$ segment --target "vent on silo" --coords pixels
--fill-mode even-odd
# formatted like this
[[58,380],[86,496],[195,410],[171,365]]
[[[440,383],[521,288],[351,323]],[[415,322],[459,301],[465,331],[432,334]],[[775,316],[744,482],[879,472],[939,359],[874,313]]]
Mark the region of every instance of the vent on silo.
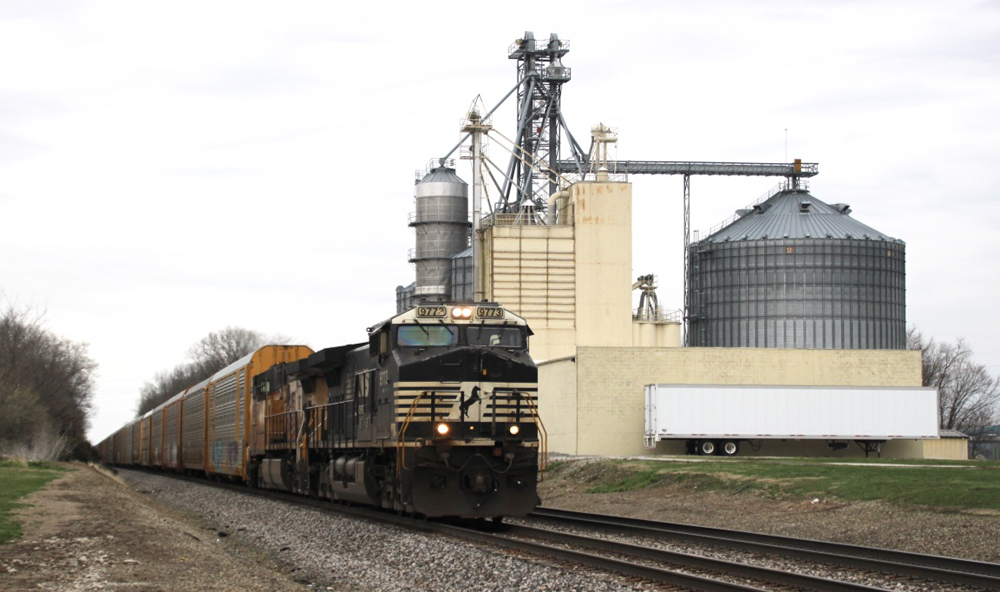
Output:
[[688,256],[688,343],[693,346],[718,347],[755,347],[832,349],[905,349],[905,244],[850,218],[847,204],[828,205],[800,189],[781,191],[726,227],[689,246]]

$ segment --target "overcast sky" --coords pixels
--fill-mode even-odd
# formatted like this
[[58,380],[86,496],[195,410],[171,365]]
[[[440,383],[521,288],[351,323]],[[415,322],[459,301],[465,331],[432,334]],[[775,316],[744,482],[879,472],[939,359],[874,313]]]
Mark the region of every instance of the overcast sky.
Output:
[[[1000,7],[997,1],[690,2],[211,2],[1,1],[0,6],[0,290],[7,303],[44,312],[47,328],[68,339],[87,343],[100,368],[91,436],[96,443],[133,416],[142,383],[183,361],[188,347],[208,333],[232,325],[293,338],[317,349],[365,339],[365,327],[394,313],[394,288],[414,280],[406,252],[415,242],[406,217],[413,209],[413,174],[458,141],[460,120],[477,94],[491,107],[515,84],[517,74],[507,48],[528,29],[544,40],[553,31],[572,43],[563,64],[573,69],[562,99],[566,118],[582,145],[597,121],[618,129],[620,159],[786,162],[794,158],[820,164],[810,192],[825,203],[849,203],[856,219],[907,244],[907,323],[942,341],[965,338],[992,372],[1000,374],[1000,320],[996,311],[1000,172]],[[682,180],[678,177],[634,177],[634,274],[658,274],[661,305],[682,307]],[[776,185],[777,179],[694,177],[692,181],[692,229],[710,228]],[[493,125],[510,136],[515,124],[512,106],[497,113]]]

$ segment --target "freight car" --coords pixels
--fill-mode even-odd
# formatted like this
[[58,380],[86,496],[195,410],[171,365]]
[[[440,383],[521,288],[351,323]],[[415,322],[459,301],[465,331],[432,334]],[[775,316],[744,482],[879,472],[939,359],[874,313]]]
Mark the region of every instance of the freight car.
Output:
[[522,318],[493,303],[459,304],[423,304],[369,328],[368,342],[328,348],[315,353],[303,346],[266,346],[193,386],[98,445],[106,462],[144,465],[240,480],[251,486],[286,491],[434,517],[451,516],[500,519],[505,516],[524,516],[538,504],[537,481],[545,446],[544,430],[537,412],[537,370],[527,350],[530,329]]

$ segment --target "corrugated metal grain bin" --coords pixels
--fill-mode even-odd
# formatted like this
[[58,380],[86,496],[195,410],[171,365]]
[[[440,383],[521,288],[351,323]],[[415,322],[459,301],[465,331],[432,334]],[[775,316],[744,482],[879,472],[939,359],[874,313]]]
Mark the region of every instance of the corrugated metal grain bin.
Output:
[[851,218],[846,204],[826,205],[802,189],[781,191],[753,208],[738,211],[739,217],[731,224],[690,245],[688,252],[688,344],[703,347],[752,347],[824,349],[904,349],[906,336],[905,317],[905,244]]
[[415,186],[415,196],[416,210],[410,222],[416,233],[416,245],[414,254],[410,260],[416,267],[415,297],[428,297],[439,296],[448,299],[451,295],[451,256],[466,249],[469,241],[468,185],[456,175],[453,168],[440,167],[432,170]]

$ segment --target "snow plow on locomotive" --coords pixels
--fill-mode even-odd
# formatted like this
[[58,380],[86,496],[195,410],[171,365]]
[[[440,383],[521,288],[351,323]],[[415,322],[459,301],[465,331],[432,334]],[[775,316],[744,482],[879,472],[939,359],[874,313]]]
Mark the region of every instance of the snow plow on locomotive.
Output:
[[[529,328],[523,319],[493,303],[421,305],[369,328],[369,341],[315,351],[299,346],[267,346],[149,413],[174,412],[180,419],[172,435],[174,422],[159,422],[166,429],[145,431],[141,418],[104,442],[106,460],[136,456],[113,451],[129,432],[153,450],[153,437],[181,445],[180,451],[167,444],[159,467],[239,477],[252,486],[287,491],[433,517],[497,518],[526,515],[538,504],[537,479],[545,453],[544,429],[537,414],[537,369],[527,350]],[[225,386],[241,393],[224,406],[230,415],[219,414],[214,393]],[[252,364],[269,347],[277,351],[265,357],[274,363]],[[220,418],[227,426],[224,439],[215,437]],[[204,440],[204,449],[190,437],[193,433]],[[188,468],[185,459],[205,459]]]

